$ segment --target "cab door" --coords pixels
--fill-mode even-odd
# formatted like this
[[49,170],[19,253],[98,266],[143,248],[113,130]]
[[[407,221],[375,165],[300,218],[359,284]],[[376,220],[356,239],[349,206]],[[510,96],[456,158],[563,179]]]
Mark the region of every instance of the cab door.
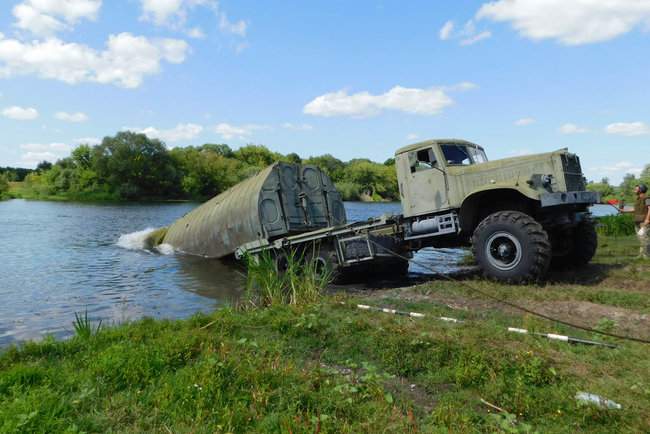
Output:
[[415,216],[439,211],[448,208],[447,185],[446,175],[442,170],[433,147],[428,147],[412,151],[408,153],[408,191],[404,193],[408,195],[408,209],[404,210],[406,216]]

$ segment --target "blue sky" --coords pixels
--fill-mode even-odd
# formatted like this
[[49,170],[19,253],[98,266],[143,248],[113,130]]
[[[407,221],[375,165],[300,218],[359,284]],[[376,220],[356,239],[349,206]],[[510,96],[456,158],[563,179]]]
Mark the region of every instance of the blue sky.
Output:
[[64,157],[77,142],[93,142],[127,127],[162,139],[171,147],[224,141],[234,147],[257,142],[284,153],[296,152],[303,156],[330,153],[344,160],[363,156],[382,162],[400,146],[428,138],[459,137],[484,145],[491,159],[566,148],[580,155],[588,178],[597,179],[606,176],[617,183],[626,172],[638,173],[650,158],[650,0],[516,0],[436,2],[426,1],[303,1],[121,0],[6,0],[0,13],[0,165],[33,167],[39,160]]

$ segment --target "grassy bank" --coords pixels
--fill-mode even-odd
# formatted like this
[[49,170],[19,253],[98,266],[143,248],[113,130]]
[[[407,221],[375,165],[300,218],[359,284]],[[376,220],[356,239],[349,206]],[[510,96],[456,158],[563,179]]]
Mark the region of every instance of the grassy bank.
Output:
[[[505,332],[507,326],[607,340],[528,316],[492,303],[466,288],[466,283],[552,315],[602,329],[648,337],[650,263],[636,260],[633,238],[606,239],[595,264],[580,273],[554,273],[550,282],[542,286],[509,286],[486,282],[471,274],[460,282],[434,280],[413,287],[341,292],[293,305],[278,304],[246,310],[227,309],[181,321],[145,320],[93,333],[82,333],[66,342],[48,340],[11,349],[0,356],[0,432],[309,432],[644,432],[650,428],[650,346],[622,341],[617,349],[578,346]],[[576,391],[594,392],[624,405],[622,411],[579,405],[575,400]],[[428,319],[414,319],[355,309],[355,302],[427,313]],[[463,319],[464,323],[454,324],[432,319],[442,315]],[[507,411],[499,412],[482,403],[482,399]]]

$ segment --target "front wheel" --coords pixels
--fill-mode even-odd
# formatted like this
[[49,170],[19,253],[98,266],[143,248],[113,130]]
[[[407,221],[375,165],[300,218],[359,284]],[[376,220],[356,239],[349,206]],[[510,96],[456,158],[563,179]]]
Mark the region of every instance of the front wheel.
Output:
[[517,211],[502,211],[491,214],[482,221],[475,230],[472,239],[472,249],[475,257],[485,276],[496,280],[514,283],[519,283],[539,280],[544,277],[549,267],[551,256],[551,245],[547,234],[540,224],[528,215]]

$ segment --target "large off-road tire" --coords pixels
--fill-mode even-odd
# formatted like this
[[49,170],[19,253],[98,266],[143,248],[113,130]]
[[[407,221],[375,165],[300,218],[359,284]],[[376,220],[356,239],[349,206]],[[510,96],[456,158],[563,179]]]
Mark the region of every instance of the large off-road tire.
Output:
[[343,280],[343,270],[340,264],[339,265],[337,254],[333,247],[327,246],[320,246],[317,248],[307,248],[305,254],[305,262],[311,265],[314,271],[322,277],[326,277],[331,283],[339,283]]
[[595,225],[593,221],[589,220],[585,220],[576,226],[571,233],[571,237],[569,250],[565,256],[553,258],[554,263],[561,263],[565,266],[581,267],[589,263],[594,256],[596,252],[598,244],[598,239]]
[[486,277],[497,280],[512,283],[520,283],[540,280],[544,277],[549,267],[551,259],[551,246],[547,233],[538,222],[528,215],[517,211],[501,211],[492,214],[485,218],[476,228],[472,238],[472,249],[477,262]]

